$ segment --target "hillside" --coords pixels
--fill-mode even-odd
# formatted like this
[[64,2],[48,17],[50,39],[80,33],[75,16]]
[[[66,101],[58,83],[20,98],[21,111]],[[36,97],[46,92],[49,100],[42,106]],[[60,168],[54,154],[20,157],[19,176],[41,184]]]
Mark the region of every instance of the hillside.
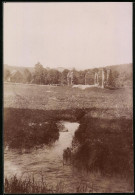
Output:
[[120,72],[125,72],[126,71],[128,73],[132,73],[133,65],[134,64],[130,63],[128,64],[115,65],[107,66],[107,67],[112,69],[113,70]]
[[25,67],[13,66],[7,65],[5,64],[3,68],[5,71],[6,69],[9,70],[11,72],[15,70],[19,71],[19,72],[23,73],[26,68],[32,73],[34,72],[34,67]]

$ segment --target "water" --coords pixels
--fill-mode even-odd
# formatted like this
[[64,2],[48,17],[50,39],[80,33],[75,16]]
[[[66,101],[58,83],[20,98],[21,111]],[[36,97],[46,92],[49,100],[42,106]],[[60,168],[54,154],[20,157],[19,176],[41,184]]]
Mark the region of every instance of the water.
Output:
[[[86,173],[83,171],[76,169],[71,165],[67,165],[63,166],[63,161],[62,157],[64,149],[71,146],[71,144],[75,131],[79,128],[79,123],[74,123],[62,121],[62,123],[67,130],[68,128],[68,132],[60,132],[59,140],[57,141],[50,147],[45,146],[41,148],[36,149],[32,149],[29,153],[22,153],[18,150],[13,150],[6,148],[4,152],[4,176],[9,178],[10,176],[17,175],[17,177],[22,177],[22,179],[29,175],[30,176],[34,176],[35,179],[41,181],[41,177],[43,176],[45,183],[46,181],[47,186],[52,187],[51,189],[55,189],[56,185],[62,182],[64,186],[64,191],[61,193],[84,193],[84,187],[87,186],[85,192],[89,193],[93,192],[97,193],[116,192],[128,192],[128,188],[127,181],[126,182],[116,178],[104,178],[98,173],[95,174],[91,173]],[[80,189],[77,191],[79,185]]]
[[42,172],[46,179],[48,184],[56,184],[56,181],[66,180],[66,182],[70,181],[71,178],[73,173],[71,165],[69,166],[63,166],[63,157],[62,157],[64,149],[71,146],[71,145],[75,131],[79,128],[79,123],[75,122],[69,122],[63,121],[61,122],[68,131],[66,132],[60,132],[60,135],[58,141],[57,141],[50,147],[44,146],[41,148],[36,149],[32,149],[29,153],[21,153],[20,154],[18,150],[9,149],[4,152],[4,175],[9,177],[14,175],[15,173],[17,176],[21,176],[29,173],[33,173],[37,178],[40,177],[40,173]]

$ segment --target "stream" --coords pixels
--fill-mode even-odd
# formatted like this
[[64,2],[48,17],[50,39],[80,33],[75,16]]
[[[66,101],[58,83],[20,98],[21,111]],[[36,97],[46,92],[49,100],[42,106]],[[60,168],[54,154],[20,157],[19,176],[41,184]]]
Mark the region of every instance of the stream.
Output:
[[16,174],[17,176],[21,177],[30,173],[34,174],[34,177],[41,179],[41,175],[39,173],[43,174],[45,179],[48,182],[46,183],[52,185],[56,185],[56,182],[63,181],[67,182],[65,183],[70,183],[73,178],[73,168],[71,165],[67,165],[63,166],[63,150],[67,148],[67,147],[71,147],[71,145],[75,131],[78,129],[80,123],[74,122],[61,121],[61,123],[65,129],[69,131],[60,131],[59,138],[53,145],[49,146],[44,146],[41,148],[32,149],[29,153],[23,152],[25,153],[19,153],[17,149],[11,149],[5,150],[4,155],[4,176],[10,177]]
[[74,122],[60,121],[62,125],[62,130],[60,127],[59,138],[57,141],[50,146],[45,145],[39,148],[34,148],[27,152],[22,152],[20,153],[19,149],[5,149],[4,154],[4,177],[9,178],[16,174],[17,177],[23,179],[31,177],[32,178],[34,176],[36,182],[41,182],[43,178],[43,180],[47,185],[51,189],[57,189],[57,186],[60,186],[60,193],[74,193],[78,192],[81,193],[85,192],[90,193],[96,192],[94,193],[119,192],[126,192],[130,189],[127,183],[127,180],[121,180],[121,178],[114,177],[110,178],[104,177],[99,173],[89,173],[82,170],[77,170],[74,166],[70,165],[63,165],[63,150],[71,146],[73,138],[75,131],[79,128],[79,123]]

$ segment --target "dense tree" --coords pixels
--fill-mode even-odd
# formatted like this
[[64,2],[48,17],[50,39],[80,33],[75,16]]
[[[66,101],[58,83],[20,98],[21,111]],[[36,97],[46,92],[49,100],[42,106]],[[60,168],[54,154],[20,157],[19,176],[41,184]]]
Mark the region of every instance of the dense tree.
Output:
[[57,79],[59,86],[61,83],[61,81],[62,73],[58,71],[57,74]]
[[119,72],[117,71],[113,71],[113,76],[116,80],[119,76]]
[[30,83],[32,79],[32,75],[30,71],[26,68],[24,71],[24,82],[26,83]]
[[114,76],[112,72],[112,70],[110,70],[110,72],[108,80],[108,86],[111,87],[115,87],[115,80]]
[[48,72],[46,68],[44,68],[43,71],[43,84],[46,84],[44,85],[48,84],[47,80],[47,76]]
[[35,83],[39,84],[43,84],[44,82],[44,70],[43,65],[39,64],[41,63],[39,61],[35,66],[35,76],[34,74]]
[[73,84],[77,85],[79,82],[79,73],[75,68],[71,71],[73,71]]
[[7,81],[7,80],[10,76],[11,73],[10,72],[7,68],[4,72],[4,80]]
[[61,75],[59,71],[54,69],[50,69],[49,71],[48,69],[47,80],[49,84],[59,84],[60,82],[60,77]]
[[85,84],[88,85],[86,84],[90,85],[93,85],[94,84],[95,72],[93,70],[89,69],[85,74]]
[[66,69],[62,72],[61,77],[61,84],[67,84],[67,75],[69,71],[70,70]]
[[11,74],[10,79],[11,82],[19,83],[23,83],[24,79],[24,78],[21,72],[17,71],[15,71],[15,72]]
[[85,84],[85,71],[79,71],[79,80],[78,78],[79,84]]
[[[115,71],[112,72],[113,77],[114,81],[114,87],[121,87],[123,85],[123,81],[121,80],[119,72],[115,70]],[[123,74],[124,78],[126,77],[124,76]]]
[[59,71],[54,69],[54,84],[60,84],[60,77],[61,75]]

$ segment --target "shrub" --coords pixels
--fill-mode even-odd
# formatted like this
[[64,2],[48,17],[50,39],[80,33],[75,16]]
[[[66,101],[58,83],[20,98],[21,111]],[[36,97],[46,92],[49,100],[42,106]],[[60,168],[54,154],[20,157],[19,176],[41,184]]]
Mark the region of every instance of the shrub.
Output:
[[30,148],[37,145],[48,144],[55,141],[59,138],[59,130],[58,128],[55,120],[48,120],[48,122],[44,121],[43,123],[42,116],[40,120],[39,121],[36,117],[36,121],[34,115],[39,115],[39,113],[35,111],[35,112],[27,117],[27,115],[22,109],[20,112],[17,110],[11,110],[14,112],[10,113],[10,109],[7,113],[6,111],[6,117],[4,117],[4,137],[5,143],[6,143],[12,148]]
[[74,156],[74,158],[76,162],[75,164],[79,167],[84,167],[88,170],[91,171],[100,170],[102,174],[111,174],[109,175],[117,174],[124,175],[124,174],[129,176],[133,175],[133,152],[132,125],[132,121],[123,119],[124,120],[110,120],[83,118],[80,125],[79,129],[77,130],[75,134],[75,138],[80,142],[80,146]]

